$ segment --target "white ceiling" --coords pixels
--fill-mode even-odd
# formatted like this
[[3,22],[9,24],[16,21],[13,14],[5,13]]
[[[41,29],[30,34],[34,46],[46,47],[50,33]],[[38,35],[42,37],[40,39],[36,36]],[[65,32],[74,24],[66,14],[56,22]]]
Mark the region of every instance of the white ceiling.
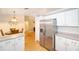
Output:
[[5,14],[3,15],[9,14],[13,14],[13,12],[14,10],[16,15],[22,14],[23,16],[24,14],[24,9],[20,8],[0,8],[0,14]]
[[15,14],[18,15],[35,15],[33,16],[45,15],[45,14],[50,12],[53,11],[60,9],[62,8],[27,8],[29,9],[23,8],[0,8],[0,15],[8,15],[6,14],[12,15],[14,10],[15,12]]

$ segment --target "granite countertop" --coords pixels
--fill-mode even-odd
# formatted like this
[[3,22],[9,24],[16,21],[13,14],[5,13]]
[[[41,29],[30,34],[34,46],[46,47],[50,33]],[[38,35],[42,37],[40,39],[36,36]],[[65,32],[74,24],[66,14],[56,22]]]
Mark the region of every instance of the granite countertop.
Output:
[[23,36],[23,33],[19,33],[17,34],[7,35],[0,37],[0,42],[3,41],[12,39],[17,38]]
[[66,38],[74,40],[79,41],[79,35],[77,34],[65,33],[56,33],[57,36],[65,37]]

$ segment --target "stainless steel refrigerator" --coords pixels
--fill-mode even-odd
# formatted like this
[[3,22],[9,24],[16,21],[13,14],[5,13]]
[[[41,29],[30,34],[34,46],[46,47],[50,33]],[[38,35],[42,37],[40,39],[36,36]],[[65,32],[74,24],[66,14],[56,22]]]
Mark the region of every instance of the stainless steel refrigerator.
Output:
[[56,24],[56,19],[49,19],[47,20],[40,20],[40,45],[47,49],[47,50],[54,51],[55,49],[55,34],[57,29]]

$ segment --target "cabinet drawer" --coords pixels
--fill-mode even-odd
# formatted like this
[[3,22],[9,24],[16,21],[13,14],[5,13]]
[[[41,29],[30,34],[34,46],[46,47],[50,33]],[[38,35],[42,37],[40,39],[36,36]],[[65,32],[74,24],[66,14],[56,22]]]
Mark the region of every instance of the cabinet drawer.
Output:
[[56,36],[55,41],[55,49],[58,51],[65,51],[66,50],[65,43],[66,43],[66,39],[62,37],[58,36]]

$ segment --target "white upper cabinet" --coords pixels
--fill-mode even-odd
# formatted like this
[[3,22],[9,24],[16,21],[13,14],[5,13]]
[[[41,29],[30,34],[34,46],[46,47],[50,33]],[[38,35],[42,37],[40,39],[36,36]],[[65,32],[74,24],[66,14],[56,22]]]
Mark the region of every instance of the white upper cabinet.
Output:
[[67,10],[58,12],[54,14],[52,14],[45,16],[40,17],[40,20],[44,19],[42,20],[46,19],[44,20],[49,19],[47,20],[51,19],[55,19],[56,17],[57,22],[57,26],[79,26],[79,9],[70,9],[72,10]]
[[78,9],[74,9],[76,10],[72,10],[65,12],[65,18],[67,27],[68,26],[78,26],[79,25],[78,14],[78,12],[79,14]]
[[57,16],[57,26],[65,26],[66,25],[65,20],[64,13],[59,13],[55,16]]
[[79,9],[72,9],[74,10],[70,10],[58,13],[57,16],[57,26],[79,26],[79,18],[78,20],[79,13]]

